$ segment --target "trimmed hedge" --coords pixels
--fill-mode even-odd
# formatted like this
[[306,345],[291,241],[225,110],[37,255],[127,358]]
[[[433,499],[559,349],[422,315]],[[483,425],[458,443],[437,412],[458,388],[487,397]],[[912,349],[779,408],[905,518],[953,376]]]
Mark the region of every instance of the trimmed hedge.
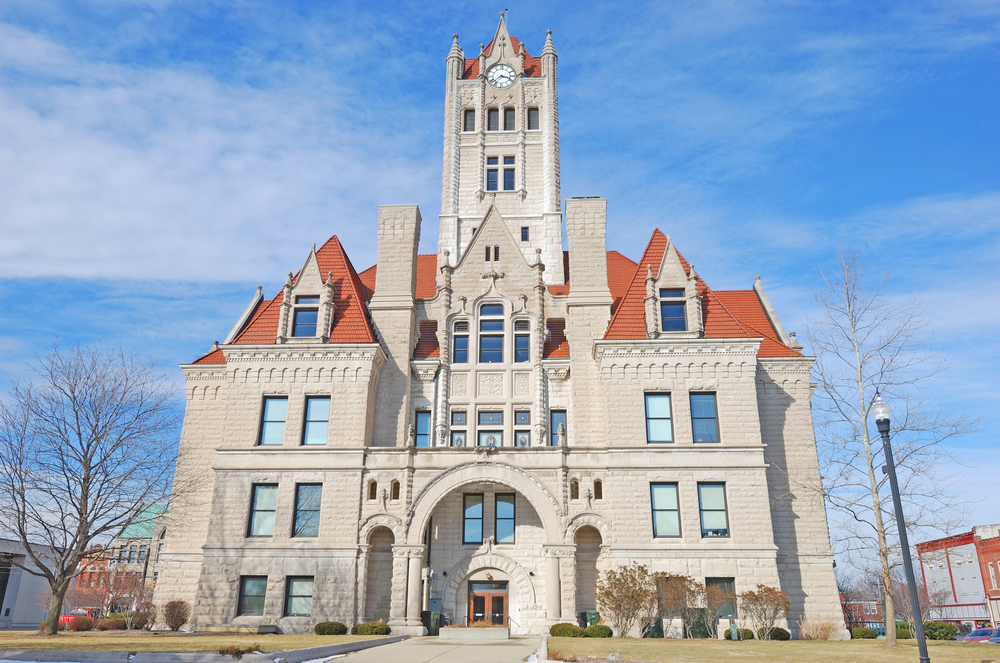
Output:
[[896,632],[896,636],[897,640],[904,639],[911,639],[912,637],[909,628],[904,626],[905,627],[897,627]]
[[609,638],[613,636],[613,632],[611,628],[605,625],[596,624],[586,627],[584,630],[584,637],[595,638]]
[[387,624],[380,622],[367,622],[365,623],[357,624],[352,627],[351,632],[352,635],[391,635],[391,629]]
[[[791,635],[789,631],[780,627],[771,627],[769,634],[769,639],[775,641],[787,641],[791,639]],[[760,628],[757,633],[758,639],[764,640],[764,629]]]
[[931,640],[954,640],[958,631],[957,625],[946,622],[936,621],[934,622],[925,622],[923,626],[926,637]]
[[126,630],[126,623],[124,619],[106,618],[101,618],[96,625],[97,630],[103,631],[118,630]]
[[553,637],[586,637],[585,630],[574,624],[568,623],[558,623],[550,627],[549,634]]
[[346,635],[348,632],[347,626],[342,623],[336,622],[321,622],[316,625],[314,630],[317,635]]
[[75,631],[92,631],[95,625],[95,620],[88,616],[84,615],[76,615],[71,621],[71,628]]
[[[754,640],[754,632],[750,629],[742,628],[738,628],[738,637],[742,640]],[[732,639],[730,638],[731,633],[730,629],[725,629],[724,634],[724,639],[728,640]]]
[[877,639],[878,635],[876,631],[872,629],[864,627],[859,627],[851,629],[851,635],[852,639]]

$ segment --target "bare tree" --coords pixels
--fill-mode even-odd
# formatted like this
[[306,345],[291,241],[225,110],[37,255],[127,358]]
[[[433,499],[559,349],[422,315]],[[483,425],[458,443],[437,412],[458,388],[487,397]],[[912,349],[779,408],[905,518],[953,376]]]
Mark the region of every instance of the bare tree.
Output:
[[610,622],[618,631],[618,637],[627,637],[632,628],[637,624],[641,625],[649,621],[656,614],[656,588],[654,580],[644,565],[630,565],[608,570],[597,583],[597,600],[602,613],[606,614]]
[[952,415],[941,412],[927,393],[943,362],[931,349],[920,305],[915,298],[899,300],[889,293],[890,274],[883,270],[871,270],[856,252],[839,251],[837,268],[828,273],[821,272],[815,294],[822,311],[808,322],[808,338],[818,358],[813,371],[819,388],[814,406],[819,432],[819,448],[825,495],[831,509],[832,529],[839,549],[855,567],[878,574],[885,599],[888,646],[895,645],[895,605],[892,588],[892,570],[901,561],[891,500],[882,498],[887,478],[880,469],[884,459],[879,435],[869,417],[870,406],[879,393],[893,404],[892,443],[908,529],[946,531],[964,519],[964,504],[951,491],[947,465],[955,461],[945,444],[978,428],[979,420],[967,414]]
[[177,407],[171,402],[174,392],[165,373],[149,358],[115,347],[75,347],[66,351],[56,346],[33,365],[34,379],[13,384],[9,395],[0,404],[0,526],[19,538],[30,562],[20,565],[26,572],[46,578],[52,591],[44,632],[55,634],[64,597],[74,577],[87,568],[87,560],[99,556],[101,543],[116,535],[140,506],[167,499],[176,453]]

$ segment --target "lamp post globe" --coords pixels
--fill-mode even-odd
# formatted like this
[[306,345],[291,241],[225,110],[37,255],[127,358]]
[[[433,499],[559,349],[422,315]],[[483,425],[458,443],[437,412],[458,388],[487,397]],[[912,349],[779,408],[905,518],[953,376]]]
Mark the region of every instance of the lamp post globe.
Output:
[[890,409],[889,405],[879,394],[872,404],[871,409],[873,417],[877,424],[884,422],[888,423],[890,420]]

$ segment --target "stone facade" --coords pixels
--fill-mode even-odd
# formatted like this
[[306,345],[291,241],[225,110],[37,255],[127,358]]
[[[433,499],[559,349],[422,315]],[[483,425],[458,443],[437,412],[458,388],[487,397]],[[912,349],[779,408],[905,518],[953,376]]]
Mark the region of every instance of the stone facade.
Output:
[[[606,248],[607,200],[571,199],[565,205],[568,252],[563,251],[559,185],[557,57],[549,34],[539,58],[531,57],[501,21],[493,40],[475,58],[465,58],[456,38],[447,59],[443,182],[439,250],[435,256],[416,255],[422,217],[414,205],[379,208],[377,266],[357,274],[336,237],[310,252],[302,268],[272,301],[257,294],[226,341],[184,369],[188,397],[176,481],[189,490],[172,504],[155,600],[189,599],[194,629],[252,628],[269,623],[294,633],[321,621],[386,620],[397,633],[422,633],[420,611],[438,606],[456,623],[470,618],[470,583],[498,588],[503,615],[514,633],[535,633],[597,607],[595,584],[602,570],[625,564],[731,582],[739,592],[761,583],[784,588],[792,597],[791,629],[806,618],[841,622],[810,411],[812,361],[781,327],[758,281],[753,290],[712,292],[665,235],[656,230],[638,263]],[[652,485],[676,490],[676,507],[653,513]],[[320,486],[319,496],[303,501],[303,486]],[[715,507],[701,492],[716,485]],[[650,411],[650,396],[667,409]]]

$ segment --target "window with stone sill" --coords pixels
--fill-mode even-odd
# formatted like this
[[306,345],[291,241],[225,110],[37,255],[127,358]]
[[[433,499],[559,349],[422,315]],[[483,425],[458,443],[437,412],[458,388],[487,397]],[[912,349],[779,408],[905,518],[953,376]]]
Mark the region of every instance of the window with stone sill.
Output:
[[463,116],[463,131],[468,132],[475,132],[475,109],[465,109]]
[[539,109],[536,107],[531,107],[527,109],[527,130],[531,131],[539,129]]
[[698,490],[702,538],[720,538],[729,537],[727,503],[724,483],[698,483]]
[[453,344],[453,363],[468,363],[469,339],[468,333],[469,331],[469,321],[456,321],[453,327],[454,331]]
[[495,493],[495,540],[497,544],[515,544],[515,493]]
[[478,545],[482,543],[483,537],[483,493],[477,494],[463,494],[463,544],[473,544]]
[[287,411],[287,396],[269,396],[264,398],[263,403],[259,442],[260,446],[283,444]]
[[290,576],[286,578],[286,591],[284,611],[284,616],[310,616],[311,612],[314,584],[314,577],[294,577]]
[[504,327],[504,306],[499,304],[483,304],[480,309],[479,363],[503,363]]
[[241,576],[239,584],[239,593],[236,616],[253,615],[263,615],[264,605],[266,593],[267,576]]
[[295,307],[293,315],[293,337],[313,337],[317,336],[318,313],[318,305],[321,298],[317,295],[295,296]]
[[368,487],[368,500],[373,501],[377,499],[377,482],[373,480],[369,482]]
[[595,480],[593,484],[593,495],[595,500],[603,500],[603,484],[601,480]]
[[499,108],[489,108],[487,111],[487,131],[499,131]]
[[296,496],[293,529],[292,537],[314,537],[318,536],[319,519],[322,490],[322,484],[298,484],[296,488]]
[[575,480],[570,480],[570,500],[579,500],[579,483]]
[[682,288],[677,289],[660,289],[660,299],[661,327],[664,332],[681,332],[686,331],[685,290]]
[[400,499],[400,484],[398,480],[394,480],[391,482],[390,495],[390,500],[397,501]]
[[252,489],[250,516],[248,527],[248,537],[269,537],[273,535],[277,498],[278,484],[253,484]]
[[646,430],[647,434],[647,443],[653,444],[658,443],[673,443],[670,394],[664,393],[646,393],[645,398]]
[[678,491],[676,483],[651,483],[650,487],[651,493],[651,506],[653,522],[653,538],[677,538],[681,536],[679,512]]

